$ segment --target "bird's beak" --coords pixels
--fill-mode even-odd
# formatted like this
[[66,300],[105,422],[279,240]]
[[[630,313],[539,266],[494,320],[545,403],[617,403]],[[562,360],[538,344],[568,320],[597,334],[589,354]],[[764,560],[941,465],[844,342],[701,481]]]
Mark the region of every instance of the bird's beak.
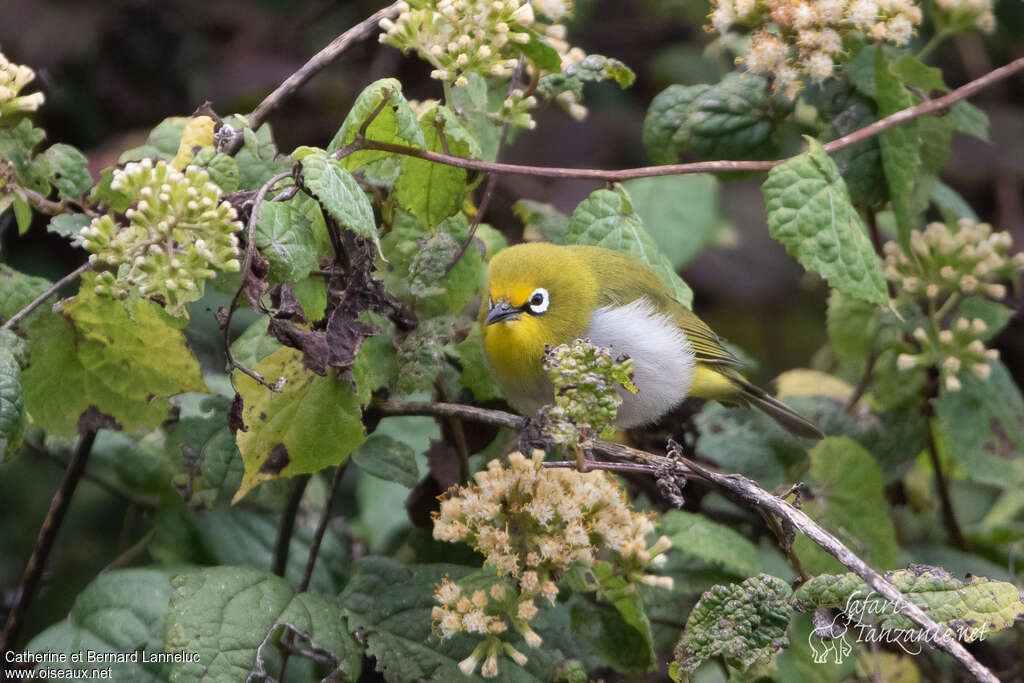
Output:
[[507,320],[514,320],[519,318],[521,311],[504,301],[499,301],[491,308],[485,320],[485,324],[489,325]]

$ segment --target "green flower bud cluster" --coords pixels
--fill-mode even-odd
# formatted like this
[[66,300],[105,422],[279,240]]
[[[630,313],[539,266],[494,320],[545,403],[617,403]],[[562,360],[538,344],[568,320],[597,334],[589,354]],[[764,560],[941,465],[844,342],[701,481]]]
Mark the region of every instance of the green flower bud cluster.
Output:
[[531,95],[527,97],[523,90],[517,88],[511,91],[504,101],[497,114],[497,118],[502,121],[507,121],[513,126],[531,129],[535,128],[536,123],[529,112],[537,105],[537,98]]
[[438,586],[432,615],[436,629],[445,639],[460,633],[480,634],[486,638],[460,666],[467,676],[473,672],[481,659],[485,659],[481,672],[486,678],[497,675],[497,658],[502,653],[522,665],[527,658],[498,638],[511,626],[532,649],[541,646],[542,639],[529,624],[538,612],[538,598],[554,603],[559,591],[556,581],[575,563],[592,566],[601,561],[610,564],[612,575],[624,578],[631,591],[640,583],[671,588],[671,578],[646,573],[648,568],[662,564],[671,542],[664,536],[648,547],[646,537],[654,528],[651,516],[633,511],[615,480],[600,470],[586,473],[564,468],[550,469],[543,466],[544,452],[537,450],[529,459],[517,452],[510,454],[508,468],[496,459],[474,475],[475,484],[453,489],[442,499],[439,511],[434,516],[434,538],[445,541],[469,543],[485,557],[485,566],[494,567],[502,578],[485,590],[467,591],[448,579]]
[[969,370],[980,379],[988,379],[991,374],[989,362],[999,358],[999,350],[986,348],[979,336],[987,331],[987,324],[979,318],[969,320],[964,317],[959,317],[950,329],[930,332],[921,327],[916,328],[912,335],[914,339],[920,346],[920,351],[916,353],[900,353],[897,359],[897,367],[901,370],[910,370],[914,368],[935,365],[939,368],[942,380],[947,391],[959,391],[962,385],[957,375],[963,370]]
[[963,218],[958,222],[958,229],[952,232],[946,223],[931,222],[924,231],[912,231],[910,237],[911,252],[907,255],[897,243],[890,242],[885,245],[885,277],[913,300],[923,296],[935,300],[943,293],[956,292],[971,295],[984,295],[1000,301],[1006,294],[1005,285],[989,281],[1013,277],[1017,271],[1024,270],[1024,254],[1019,253],[1010,258],[1008,254],[1012,241],[1008,232],[993,232],[989,224]]
[[129,224],[121,226],[109,213],[97,218],[82,229],[76,242],[92,254],[89,260],[98,266],[109,266],[117,272],[101,271],[96,280],[96,293],[123,298],[133,291],[163,303],[170,315],[187,316],[186,304],[201,298],[205,280],[216,275],[216,270],[235,273],[240,270],[237,231],[242,229],[235,210],[227,201],[221,201],[221,188],[210,181],[207,171],[191,166],[181,173],[165,162],[143,159],[114,172],[111,188],[130,196],[135,204],[123,214]]
[[998,301],[1007,297],[1006,285],[992,280],[1015,278],[1018,271],[1024,270],[1024,254],[1008,255],[1013,241],[1007,232],[994,232],[989,224],[963,218],[958,221],[955,232],[946,223],[932,222],[922,231],[911,231],[909,254],[893,241],[885,245],[885,277],[894,284],[900,299],[917,304],[923,297],[927,302],[927,326],[914,329],[909,338],[895,343],[897,368],[905,372],[937,367],[945,390],[955,392],[961,389],[960,373],[969,371],[982,380],[991,376],[990,362],[999,359],[998,350],[986,348],[982,338],[988,331],[988,324],[980,318],[971,319],[956,313],[962,296],[987,296]]
[[[422,0],[414,3],[400,3],[400,15],[394,20],[382,19],[379,41],[405,51],[412,50],[434,67],[430,75],[448,86],[467,87],[471,73],[494,79],[510,79],[515,71],[522,47],[535,39],[534,32],[555,49],[562,58],[562,69],[586,56],[579,48],[571,48],[565,40],[566,27],[558,22],[570,14],[572,3],[568,0],[547,0],[533,4],[528,0]],[[499,116],[507,115],[503,120],[524,127],[532,127],[533,122],[527,111],[537,102],[521,97],[511,105],[506,101]],[[538,15],[543,15],[551,23],[539,20]]]
[[617,391],[619,385],[635,393],[636,389],[632,383],[632,361],[627,357],[613,358],[609,350],[592,344],[586,338],[545,350],[543,366],[554,386],[555,403],[546,411],[547,423],[544,432],[557,443],[571,445],[579,444],[586,445],[613,423],[622,400]]
[[19,95],[20,91],[35,78],[35,73],[30,67],[11,63],[4,54],[0,52],[0,120],[3,116],[19,112],[25,112],[36,111],[45,101],[44,93],[38,92],[27,95]]

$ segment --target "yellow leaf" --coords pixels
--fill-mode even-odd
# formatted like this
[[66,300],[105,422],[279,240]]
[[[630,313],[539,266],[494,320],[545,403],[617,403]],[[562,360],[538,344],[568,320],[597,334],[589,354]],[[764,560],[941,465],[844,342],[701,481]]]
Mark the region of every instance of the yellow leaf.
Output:
[[204,115],[192,119],[184,129],[181,141],[176,155],[170,165],[178,171],[184,170],[191,162],[197,149],[205,147],[212,147],[214,143],[214,132],[215,124],[212,118]]
[[853,387],[842,380],[826,373],[807,369],[795,369],[783,373],[777,378],[778,398],[798,397],[803,396],[823,396],[835,399],[839,401],[847,401],[853,392]]

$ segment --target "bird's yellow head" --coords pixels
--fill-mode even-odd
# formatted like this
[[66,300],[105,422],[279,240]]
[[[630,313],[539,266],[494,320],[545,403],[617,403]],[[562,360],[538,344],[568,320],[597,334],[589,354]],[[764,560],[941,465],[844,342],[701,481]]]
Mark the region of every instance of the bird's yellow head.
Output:
[[489,264],[488,287],[483,296],[479,317],[485,352],[491,368],[503,384],[530,385],[545,378],[541,364],[544,346],[566,343],[584,334],[597,301],[597,283],[593,272],[569,248],[546,243],[529,243],[507,248],[497,253]]

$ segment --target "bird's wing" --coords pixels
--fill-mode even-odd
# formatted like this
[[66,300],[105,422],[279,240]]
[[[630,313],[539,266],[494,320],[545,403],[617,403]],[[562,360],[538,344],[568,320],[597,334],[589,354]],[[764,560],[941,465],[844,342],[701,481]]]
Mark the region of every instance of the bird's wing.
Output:
[[743,363],[723,347],[722,341],[697,315],[676,300],[658,275],[647,266],[624,254],[600,248],[576,245],[567,247],[593,270],[601,284],[598,299],[598,306],[622,306],[641,298],[648,298],[656,310],[671,315],[691,343],[698,361],[710,364],[720,364],[737,368]]
[[670,298],[668,302],[661,304],[669,309],[675,321],[683,331],[692,345],[697,361],[713,364],[720,364],[738,368],[744,364],[724,347],[721,338],[702,321],[697,315],[681,304]]

